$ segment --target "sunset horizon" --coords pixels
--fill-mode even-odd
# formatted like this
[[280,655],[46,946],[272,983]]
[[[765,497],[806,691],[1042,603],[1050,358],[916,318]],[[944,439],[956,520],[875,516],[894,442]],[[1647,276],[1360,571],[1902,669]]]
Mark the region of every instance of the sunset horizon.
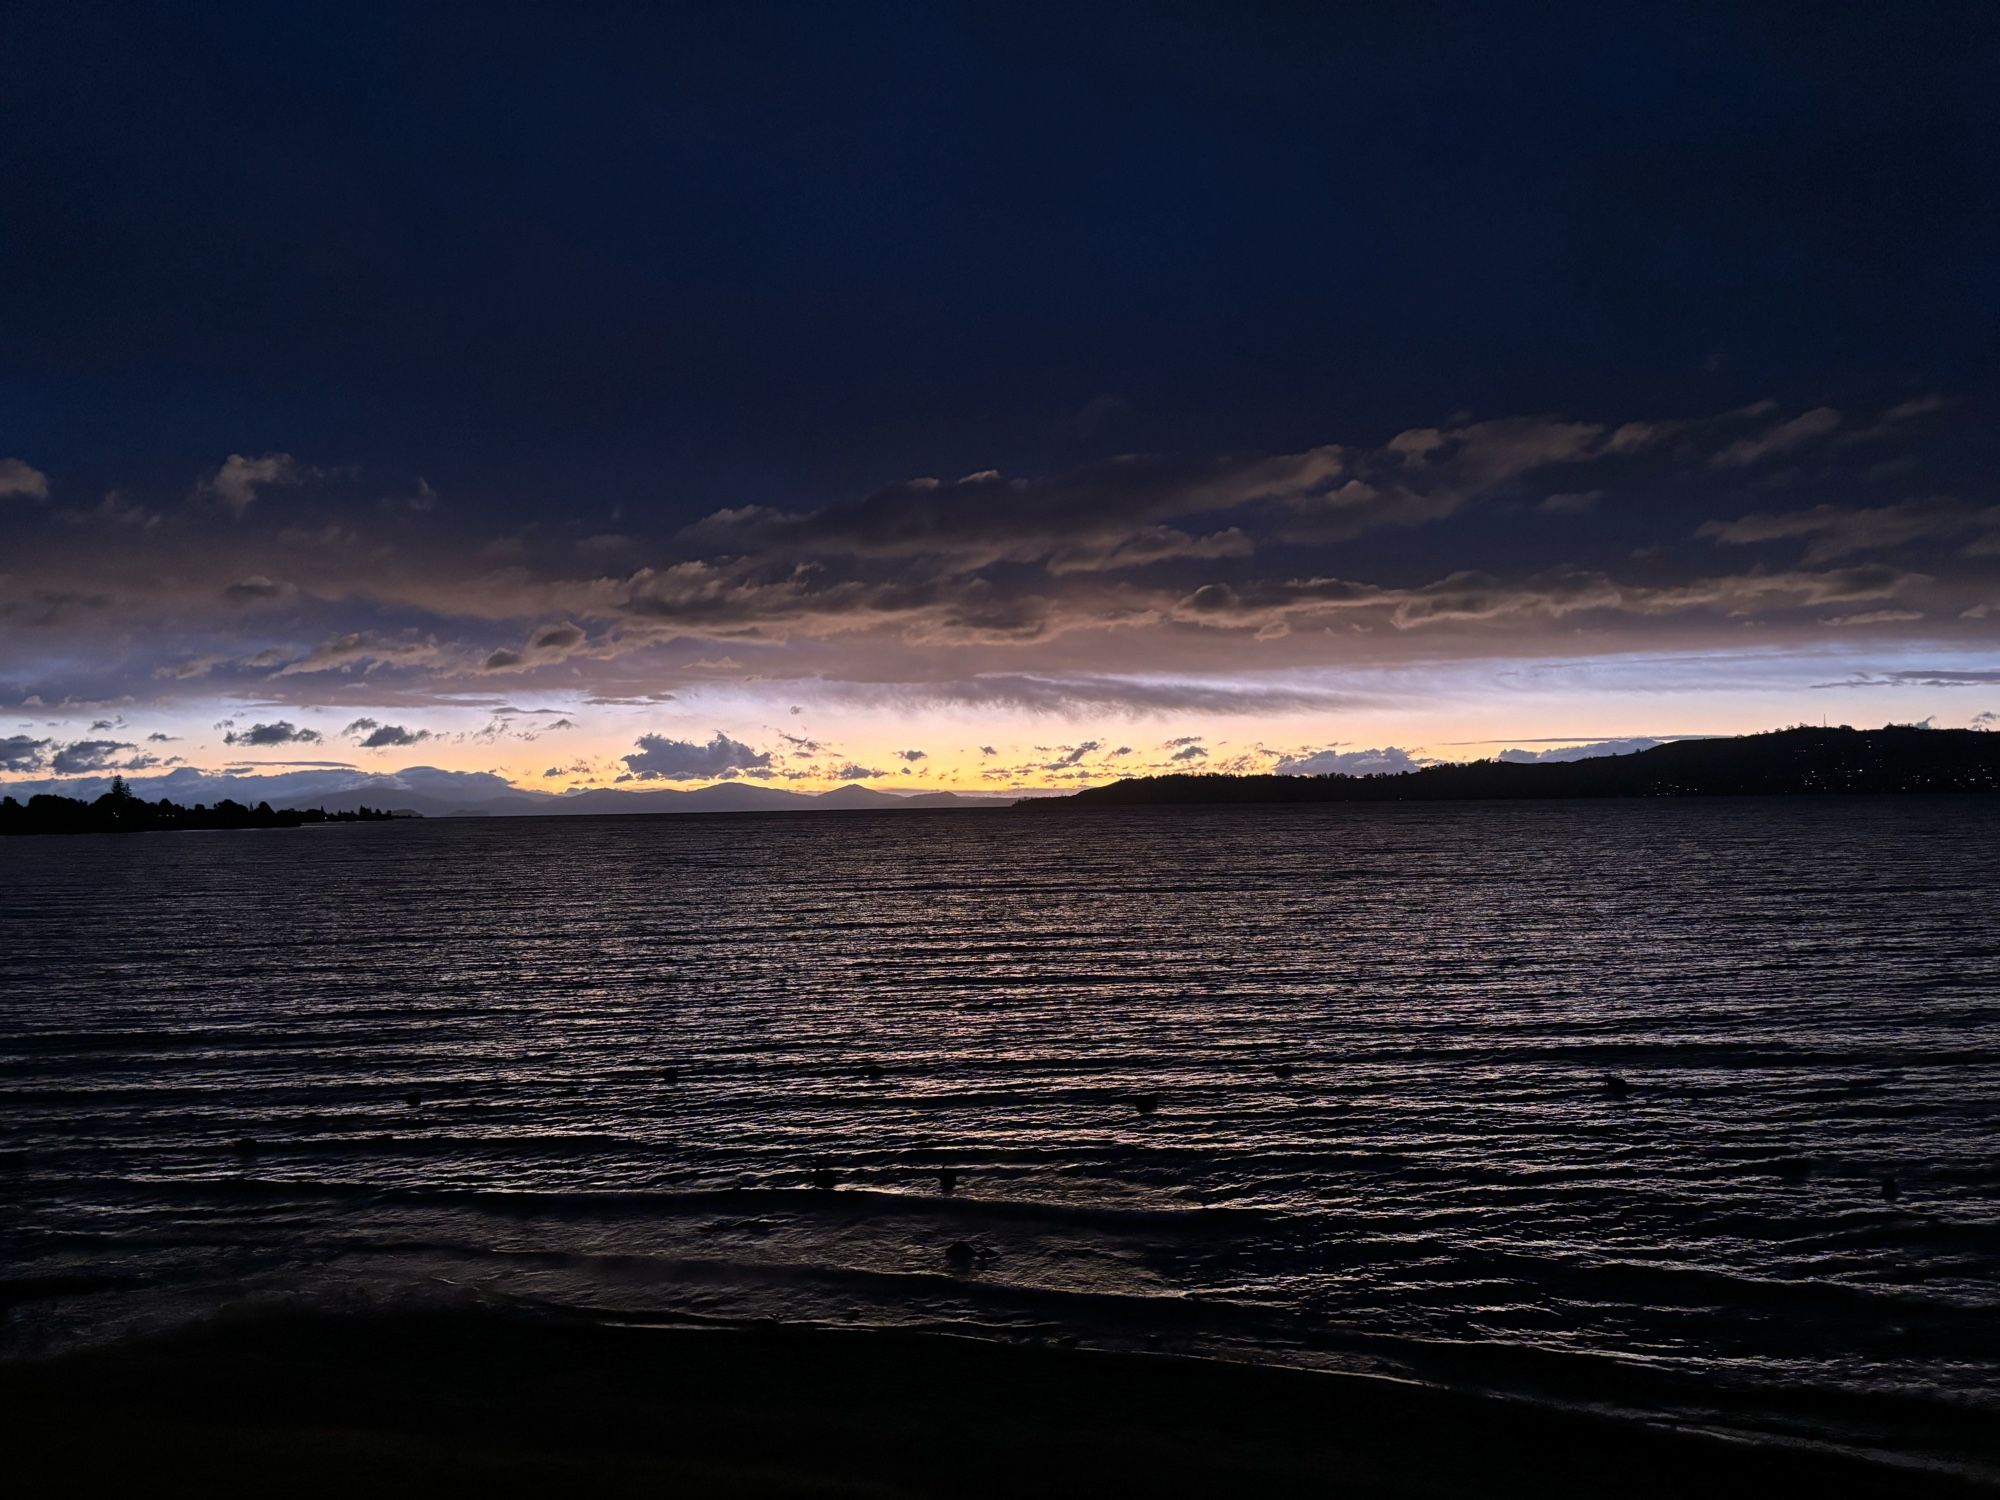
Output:
[[[16,716],[0,746],[4,780],[56,788],[65,777],[324,762],[372,770],[421,745],[424,763],[558,789],[733,775],[820,787],[854,781],[1040,790],[1199,759],[1215,770],[1454,758],[1454,751],[1740,733],[1794,721],[1993,723],[2000,509],[1939,497],[1908,499],[1916,457],[1959,420],[1957,399],[1929,393],[1847,418],[1826,405],[1795,414],[1768,400],[1708,418],[1593,422],[1507,418],[1400,431],[1371,451],[1333,446],[1257,460],[1120,455],[1061,477],[913,480],[823,509],[711,509],[659,541],[592,530],[622,517],[565,514],[508,536],[466,530],[489,505],[405,475],[400,500],[362,465],[234,455],[181,490],[103,489],[9,459],[13,652],[1,680]],[[1635,469],[1647,485],[1682,484],[1703,506],[1670,526],[1620,498]],[[1500,533],[1523,559],[1501,573],[1396,557],[1413,536],[1467,564]],[[1601,566],[1608,538],[1653,538]],[[1866,482],[1868,505],[1830,503]]]

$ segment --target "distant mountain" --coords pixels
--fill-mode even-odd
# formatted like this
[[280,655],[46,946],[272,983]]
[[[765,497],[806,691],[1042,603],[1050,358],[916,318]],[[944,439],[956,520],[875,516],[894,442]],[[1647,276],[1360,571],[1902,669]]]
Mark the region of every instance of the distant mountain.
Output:
[[[526,810],[543,800],[553,800],[550,794],[522,792],[494,773],[453,771],[418,765],[385,775],[338,764],[261,774],[217,773],[184,766],[156,775],[128,775],[123,778],[134,795],[190,806],[232,800],[252,805],[267,801],[275,808],[325,808],[330,812],[387,806],[431,814],[491,802]],[[44,793],[92,799],[108,790],[114,777],[109,774],[13,783],[5,789],[18,797]]]
[[1520,763],[1497,760],[1433,766],[1410,772],[1370,776],[1184,775],[1129,779],[1062,797],[1019,802],[1015,806],[1046,811],[1133,806],[1250,803],[1306,803],[1391,801],[2000,791],[2000,733],[1892,726],[1877,730],[1798,728],[1742,737],[1681,740],[1632,753],[1567,762]]
[[472,814],[487,815],[514,815],[540,812],[545,804],[558,800],[549,794],[511,791],[492,796],[441,790],[414,789],[393,778],[380,778],[331,792],[304,792],[273,798],[273,806],[298,808],[323,807],[330,812],[348,810],[360,805],[386,806],[399,811],[411,811],[426,817]]
[[[565,794],[518,789],[497,774],[414,766],[387,775],[336,766],[259,775],[214,774],[185,766],[156,776],[126,776],[131,792],[152,802],[163,799],[190,806],[232,800],[253,806],[267,800],[274,809],[324,809],[329,813],[352,812],[363,806],[414,812],[426,817],[855,810],[1006,807],[1008,799],[941,792],[894,794],[851,784],[818,795],[735,780],[692,789],[601,789]],[[40,792],[93,800],[111,787],[109,775],[6,784],[5,792],[24,799]]]
[[822,793],[806,793],[742,782],[728,782],[690,789],[623,790],[608,788],[544,798],[523,810],[484,805],[477,811],[524,811],[541,814],[705,813],[740,812],[862,810],[904,810],[920,808],[967,808],[1007,806],[1006,799],[973,797],[951,793],[895,794],[850,784]]

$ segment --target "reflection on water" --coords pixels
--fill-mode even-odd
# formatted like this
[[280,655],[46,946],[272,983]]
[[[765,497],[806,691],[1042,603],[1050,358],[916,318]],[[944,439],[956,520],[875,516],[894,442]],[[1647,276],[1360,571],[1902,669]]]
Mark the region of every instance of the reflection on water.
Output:
[[2000,1370],[2000,1050],[2000,806],[1947,799],[1138,811],[1060,818],[978,813],[448,821],[264,833],[9,841],[0,847],[0,1180],[16,1207],[0,1228],[14,1349],[156,1325],[238,1297],[481,1296],[660,1320],[775,1317],[1053,1336],[1382,1370],[1975,1457]]

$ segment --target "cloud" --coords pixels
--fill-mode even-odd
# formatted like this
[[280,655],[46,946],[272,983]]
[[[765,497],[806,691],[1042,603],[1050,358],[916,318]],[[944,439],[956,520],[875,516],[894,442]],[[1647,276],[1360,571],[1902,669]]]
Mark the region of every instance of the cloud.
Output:
[[1570,421],[1546,416],[1493,419],[1442,429],[1422,428],[1403,431],[1389,442],[1386,449],[1405,469],[1451,473],[1461,491],[1482,489],[1551,465],[1575,462],[1600,453],[1606,429],[1599,423]]
[[[408,667],[439,664],[445,656],[434,639],[384,640],[365,632],[353,630],[323,641],[304,655],[283,663],[275,674],[278,678],[325,672],[348,672],[360,665],[368,673],[385,666]],[[242,665],[260,667],[277,664],[268,655],[247,658]],[[278,653],[277,660],[283,660],[284,653]]]
[[317,471],[301,467],[290,454],[279,452],[253,457],[232,453],[219,468],[200,482],[197,491],[214,496],[238,519],[242,518],[261,490],[268,487],[297,485],[316,475]]
[[[1783,413],[1613,423],[1533,415],[1405,428],[1390,440],[1214,458],[1137,457],[1026,479],[987,473],[893,486],[856,503],[717,513],[717,554],[598,574],[563,537],[490,556],[428,517],[365,540],[227,527],[220,505],[148,533],[121,531],[35,552],[58,527],[32,526],[0,581],[0,678],[51,697],[111,701],[136,689],[190,699],[238,691],[254,673],[266,717],[340,706],[406,723],[453,697],[455,681],[541,668],[594,704],[661,702],[668,694],[754,700],[766,720],[806,692],[916,715],[933,705],[1063,717],[1328,713],[1363,706],[1360,671],[1434,658],[1620,651],[1803,640],[1822,620],[1903,608],[1944,623],[1994,596],[1962,544],[2000,535],[1975,507],[1947,500],[1812,509],[1716,520],[1703,533],[1719,550],[1634,546],[1673,539],[1643,528],[1717,485],[1709,463],[1722,445],[1768,432]],[[1361,531],[1431,522],[1491,497],[1502,507],[1485,525],[1436,526],[1422,547]],[[1730,557],[1759,524],[1805,560]],[[745,662],[751,680],[724,688],[691,666]],[[1112,730],[1105,722],[1017,739],[1074,740]],[[780,740],[790,770],[818,751]],[[1561,524],[1596,494],[1591,526]],[[1554,511],[1536,526],[1509,525],[1541,505]],[[626,529],[613,516],[581,531]]]
[[1192,743],[1185,743],[1168,760],[1175,762],[1187,762],[1195,760],[1208,758],[1210,752],[1200,744]]
[[116,490],[106,493],[96,505],[85,509],[67,509],[57,513],[66,524],[80,526],[98,525],[146,530],[157,527],[163,519],[160,513],[128,501]]
[[1821,624],[1832,627],[1859,627],[1914,622],[1925,618],[1922,612],[1906,610],[1875,610],[1824,619]]
[[914,763],[928,758],[926,752],[920,749],[905,749],[894,752],[897,758],[907,763]]
[[1940,394],[1934,394],[1903,401],[1884,410],[1870,426],[1849,433],[1841,440],[1845,444],[1855,444],[1877,440],[1894,435],[1902,424],[1952,408],[1957,404],[1956,399]]
[[268,601],[282,596],[288,591],[286,586],[262,575],[254,575],[226,585],[222,591],[224,598],[232,603],[245,604]]
[[881,779],[888,777],[892,772],[876,768],[870,768],[855,762],[848,762],[828,772],[830,779],[844,782]]
[[177,662],[164,664],[155,669],[154,675],[159,678],[187,681],[204,677],[230,660],[226,655],[217,653],[206,653]]
[[0,771],[23,772],[41,769],[45,764],[51,741],[19,735],[0,737]]
[[1250,556],[1255,546],[1247,533],[1235,526],[1199,537],[1171,527],[1147,526],[1119,539],[1101,539],[1057,550],[1050,555],[1045,566],[1053,574],[1109,572],[1177,559],[1206,559]]
[[744,772],[769,771],[773,760],[769,751],[759,751],[718,731],[707,744],[678,740],[651,733],[638,738],[635,752],[622,757],[631,777],[641,780],[690,780],[714,777],[730,777]]
[[2000,670],[1956,670],[1927,668],[1900,670],[1877,674],[1857,674],[1846,679],[1812,684],[1814,689],[1827,689],[1861,687],[1903,687],[1914,686],[1932,688],[1959,687],[1979,687],[2000,684]]
[[1381,527],[1414,527],[1448,517],[1482,496],[1505,491],[1538,471],[1632,454],[1652,444],[1667,429],[1659,424],[1629,424],[1613,431],[1598,423],[1544,416],[1494,419],[1445,427],[1411,428],[1397,434],[1379,452],[1351,454],[1344,484],[1287,503],[1288,534],[1296,539],[1341,540]]
[[1840,413],[1830,407],[1818,407],[1755,434],[1734,441],[1718,451],[1710,462],[1716,467],[1743,467],[1792,451],[1831,434],[1841,423]]
[[1204,585],[1180,601],[1175,613],[1190,622],[1237,629],[1268,629],[1275,624],[1373,612],[1396,631],[1535,616],[1556,619],[1589,612],[1653,616],[1700,610],[1729,616],[1885,599],[1931,580],[1926,576],[1879,564],[1822,571],[1760,572],[1694,579],[1680,584],[1622,584],[1603,573],[1578,569],[1542,574],[1512,584],[1487,573],[1461,572],[1415,588],[1396,589],[1325,577],[1249,586]]
[[362,748],[372,749],[413,745],[432,737],[429,731],[420,729],[413,731],[402,726],[386,725],[371,732],[361,743]]
[[1284,683],[1262,682],[1238,677],[1222,681],[1109,675],[1087,677],[993,672],[962,680],[900,685],[893,695],[899,702],[951,704],[1071,717],[1108,712],[1131,718],[1172,715],[1189,712],[1231,716],[1333,711],[1362,705],[1367,701],[1362,695]]
[[1607,740],[1538,750],[1515,748],[1504,749],[1494,758],[1504,762],[1525,764],[1538,763],[1562,763],[1613,755],[1629,754],[1657,747],[1661,742],[1655,738],[1636,738]]
[[1892,425],[1948,409],[1957,404],[1953,398],[1939,394],[1931,394],[1902,402],[1884,411],[1878,421],[1886,425]]
[[482,670],[492,672],[524,670],[565,659],[586,643],[587,633],[569,620],[540,627],[531,634],[521,649],[504,648],[493,651],[484,661]]
[[1587,491],[1556,493],[1545,497],[1537,508],[1547,514],[1578,514],[1591,510],[1604,497],[1605,491],[1597,489]]
[[[1544,467],[1631,456],[1662,440],[1672,423],[1602,424],[1533,416],[1406,431],[1374,453],[1329,445],[1273,456],[1180,460],[1138,455],[1051,477],[1007,478],[988,470],[953,481],[911,480],[849,505],[797,511],[755,505],[719,511],[681,532],[681,540],[718,548],[726,555],[639,569],[625,579],[578,582],[569,608],[623,617],[619,650],[668,633],[777,642],[801,635],[824,637],[895,628],[914,645],[1031,644],[1074,630],[1156,625],[1161,615],[1155,598],[1108,575],[1156,565],[1232,561],[1254,555],[1259,531],[1294,540],[1337,540],[1375,527],[1422,525]],[[1041,564],[1048,594],[1030,587],[1024,575],[985,572],[1005,564]],[[1225,513],[1233,523],[1206,530],[1172,523]],[[496,671],[519,665],[523,654],[508,648],[490,659]]]
[[268,746],[296,743],[320,743],[323,737],[318,731],[308,728],[298,728],[287,720],[268,723],[255,723],[246,729],[232,730],[224,735],[224,743],[229,745]]
[[1724,545],[1751,545],[1775,540],[1810,539],[1801,561],[1812,566],[1863,552],[1888,550],[1921,540],[1983,530],[2000,537],[2000,507],[1975,508],[1945,496],[1884,507],[1862,508],[1823,504],[1808,509],[1781,513],[1751,513],[1731,521],[1711,520],[1697,529],[1696,536]]
[[1062,475],[1011,479],[987,470],[948,483],[926,478],[891,486],[851,505],[797,513],[754,505],[715,512],[683,533],[685,539],[743,553],[752,550],[802,556],[935,557],[966,569],[1003,561],[1033,563],[1062,558],[1059,571],[1097,571],[1140,566],[1182,555],[1239,555],[1248,549],[1248,538],[1227,531],[1200,538],[1165,526],[1169,520],[1310,494],[1330,483],[1341,470],[1341,449],[1322,447],[1282,456],[1196,460],[1128,456]]
[[773,577],[766,561],[740,557],[719,563],[696,561],[640,570],[621,583],[589,585],[590,607],[623,618],[626,647],[662,637],[697,635],[775,642],[798,636],[829,637],[897,627],[908,641],[919,644],[1028,643],[1048,638],[1072,626],[1097,623],[1062,612],[1050,598],[1004,587],[988,579],[940,576],[920,570],[891,579],[836,578],[820,563],[801,563]]
[[409,746],[434,737],[429,730],[411,730],[402,726],[382,724],[372,718],[361,718],[352,722],[342,731],[342,735],[358,739],[361,748],[372,749]]
[[24,497],[36,500],[46,499],[49,493],[49,481],[47,475],[18,458],[0,458],[0,498]]
[[108,740],[86,740],[58,747],[52,759],[51,768],[56,775],[72,775],[108,769],[118,755],[136,748],[133,744]]
[[979,754],[984,757],[991,757],[997,755],[998,752],[996,747],[991,745],[979,745],[978,750]]
[[1272,767],[1280,775],[1364,775],[1397,774],[1418,769],[1419,763],[1400,747],[1389,747],[1344,751],[1334,747],[1282,757]]
[[[947,483],[909,483],[860,502],[816,511],[726,512],[728,556],[643,567],[622,578],[536,579],[533,554],[489,577],[393,591],[411,606],[497,618],[516,610],[561,611],[568,631],[466,658],[500,672],[581,649],[606,659],[681,636],[772,644],[894,630],[912,647],[1035,643],[1077,630],[1154,627],[1179,591],[1117,576],[1108,563],[1151,556],[1172,577],[1202,563],[1218,565],[1217,584],[1242,587],[1237,563],[1274,538],[1335,538],[1377,525],[1412,525],[1450,512],[1483,493],[1534,480],[1537,468],[1628,459],[1664,442],[1668,423],[1605,424],[1540,416],[1410,430],[1376,450],[1327,447],[1269,459],[1186,461],[1137,458],[1066,475],[1018,481],[982,474]],[[1077,511],[1031,507],[1019,519],[973,503],[994,484],[1036,500],[1080,498]],[[866,518],[887,496],[912,516],[925,507],[933,514],[872,540]],[[1134,516],[1134,509],[1217,504],[1216,523]],[[338,591],[319,580],[300,578],[310,598],[328,599]],[[1043,563],[1038,577],[1006,563]],[[830,543],[818,553],[805,544],[816,535]]]
[[1101,741],[1089,740],[1077,745],[1060,747],[1061,752],[1055,759],[1043,765],[1042,769],[1052,771],[1068,769],[1077,765],[1088,756],[1097,752],[1102,748]]

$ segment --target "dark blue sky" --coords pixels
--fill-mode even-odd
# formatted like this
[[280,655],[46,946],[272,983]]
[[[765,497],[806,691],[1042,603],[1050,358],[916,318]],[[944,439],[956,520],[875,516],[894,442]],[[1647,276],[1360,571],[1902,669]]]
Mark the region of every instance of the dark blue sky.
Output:
[[42,7],[7,21],[4,399],[8,431],[36,435],[44,464],[176,481],[226,451],[318,452],[480,488],[496,506],[683,507],[863,491],[916,473],[1060,468],[1120,450],[1280,451],[1474,413],[1716,410],[1766,397],[1812,402],[1987,387],[1995,353],[1997,13],[1989,6],[1410,6]]
[[[1598,663],[1606,735],[1649,731],[1628,694],[1667,680],[1631,664],[1671,654],[1675,681],[1723,713],[1661,713],[1678,730],[1817,712],[1819,679],[1860,686],[2000,683],[2000,282],[2000,9],[1990,5],[1153,5],[37,6],[0,20],[0,517],[0,704],[22,710],[9,771],[36,772],[119,713],[172,712],[176,728],[343,705],[369,723],[533,688],[571,712],[673,703],[678,719],[594,727],[601,750],[633,728],[705,748],[721,729],[745,746],[816,692],[877,723],[876,759],[901,742],[897,714],[1068,715],[1071,745],[1121,739],[1091,715],[1201,713],[1303,722],[1290,748],[1480,739],[1480,716],[1551,661]],[[1508,732],[1563,731],[1587,715],[1522,699]]]

